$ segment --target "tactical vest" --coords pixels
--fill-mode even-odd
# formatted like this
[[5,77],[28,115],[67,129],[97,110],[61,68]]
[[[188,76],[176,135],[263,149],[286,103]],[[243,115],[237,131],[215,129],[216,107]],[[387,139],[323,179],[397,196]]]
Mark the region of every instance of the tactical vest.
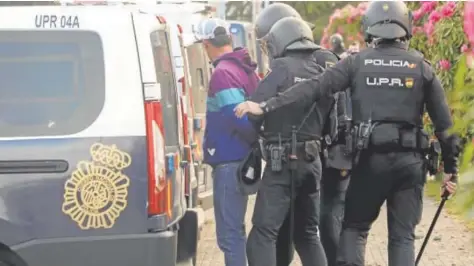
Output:
[[[299,126],[301,122],[311,109],[313,102],[311,99],[306,99],[289,105],[284,108],[278,109],[265,115],[264,130],[264,134],[280,133],[282,137],[286,137],[290,136],[292,126]],[[325,70],[319,65],[315,61],[308,53],[293,53],[278,60],[283,60],[287,66],[287,73],[281,73],[287,75],[285,82],[278,87],[278,92],[282,92],[299,82],[309,79],[323,72]],[[321,137],[323,129],[332,106],[334,105],[334,101],[332,97],[326,97],[319,100],[317,106],[312,111],[305,123],[301,128],[301,133],[309,133]],[[306,140],[306,137],[302,137],[299,141]]]
[[409,52],[397,47],[379,47],[377,48],[369,48],[358,54],[358,68],[353,78],[352,91],[352,114],[354,123],[358,123],[370,120],[383,122],[406,123],[421,127],[424,102],[423,65],[424,60],[420,55],[414,52]]

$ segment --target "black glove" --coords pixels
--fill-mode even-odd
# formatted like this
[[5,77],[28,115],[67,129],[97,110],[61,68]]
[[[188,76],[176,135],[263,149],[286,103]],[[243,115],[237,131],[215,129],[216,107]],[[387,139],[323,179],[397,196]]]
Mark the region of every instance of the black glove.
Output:
[[456,174],[457,172],[458,161],[459,155],[461,151],[460,138],[456,135],[452,135],[444,139],[439,139],[441,147],[442,153],[442,158],[444,165],[444,172],[450,174]]

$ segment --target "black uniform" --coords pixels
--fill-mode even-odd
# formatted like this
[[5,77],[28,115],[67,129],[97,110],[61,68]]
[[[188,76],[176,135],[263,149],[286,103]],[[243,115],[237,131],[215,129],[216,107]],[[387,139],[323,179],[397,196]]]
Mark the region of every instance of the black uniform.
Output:
[[371,122],[372,131],[368,143],[360,154],[359,163],[353,172],[345,206],[343,229],[338,254],[338,265],[364,266],[364,254],[367,235],[371,225],[378,215],[382,204],[387,201],[389,241],[389,266],[414,266],[414,230],[420,219],[422,210],[422,193],[426,174],[424,165],[423,150],[427,148],[427,137],[422,130],[422,116],[425,105],[438,134],[444,132],[452,126],[450,113],[442,86],[431,67],[418,53],[408,52],[406,44],[395,42],[379,44],[342,60],[333,68],[328,69],[320,76],[296,85],[266,102],[265,111],[268,112],[303,99],[316,99],[327,97],[348,87],[352,87],[352,112],[354,125],[359,126],[363,123]]
[[[249,261],[249,266],[257,266],[264,265],[272,266],[276,265],[275,243],[281,227],[289,212],[290,206],[291,185],[292,181],[287,156],[290,149],[289,142],[292,126],[299,126],[304,118],[311,109],[313,101],[309,99],[304,99],[275,112],[264,116],[264,129],[263,136],[268,141],[266,145],[267,161],[261,186],[258,192],[255,207],[253,220],[253,227],[247,243],[247,254]],[[318,227],[319,219],[319,206],[321,170],[321,164],[319,156],[319,142],[314,141],[321,138],[324,124],[334,103],[333,97],[329,96],[318,101],[318,105],[311,113],[301,128],[298,138],[297,153],[298,157],[296,173],[293,177],[296,192],[295,207],[295,222],[294,241],[295,247],[304,265],[326,265],[326,258],[319,237]],[[287,52],[285,57],[272,60],[271,65],[272,70],[261,83],[252,97],[252,101],[260,102],[264,101],[295,84],[322,72],[323,68],[306,52]],[[281,172],[272,169],[269,151],[271,145],[278,145],[278,132],[285,148],[285,154]],[[287,249],[280,248],[278,253],[288,253]],[[280,232],[280,235],[288,235],[288,232]],[[329,52],[325,51],[329,55],[336,57]],[[305,135],[310,132],[312,136]]]
[[[334,265],[330,263],[335,260],[336,246],[339,240],[340,228],[342,223],[345,192],[349,181],[348,175],[342,176],[340,171],[332,169],[325,169],[323,159],[322,185],[320,208],[321,208],[320,223],[320,232],[321,240],[327,256],[329,266]],[[286,266],[290,265],[293,259],[293,252],[288,252],[289,249],[293,250],[292,244],[289,238],[289,214],[280,229],[278,236],[276,245],[277,255],[277,266]],[[330,67],[335,65],[339,59],[335,54],[325,49],[315,50],[312,55],[315,63],[324,68]],[[346,101],[347,97],[345,97],[346,92],[340,92],[337,96],[337,112],[332,119],[343,119],[344,114],[350,114],[350,104]],[[258,99],[263,101],[273,96],[274,88],[262,92],[262,96]],[[331,127],[334,123],[326,123],[324,132],[334,138]]]

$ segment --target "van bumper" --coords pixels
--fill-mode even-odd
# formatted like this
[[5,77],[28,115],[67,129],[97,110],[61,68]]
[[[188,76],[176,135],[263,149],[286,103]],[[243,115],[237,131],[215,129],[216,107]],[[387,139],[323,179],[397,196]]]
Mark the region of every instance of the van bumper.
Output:
[[137,265],[144,266],[175,266],[176,264],[178,235],[174,232],[170,231],[165,232],[141,234],[133,235],[121,235],[105,236],[64,238],[59,239],[36,240],[17,246],[10,247],[27,262],[28,266],[106,266],[104,265],[123,266]]

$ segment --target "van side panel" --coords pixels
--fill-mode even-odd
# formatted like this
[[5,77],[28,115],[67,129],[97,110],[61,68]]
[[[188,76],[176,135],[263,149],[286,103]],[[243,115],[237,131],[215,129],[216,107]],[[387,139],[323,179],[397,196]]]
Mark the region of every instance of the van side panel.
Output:
[[[2,32],[11,31],[58,32],[85,31],[94,32],[99,35],[103,51],[103,79],[104,100],[102,108],[94,121],[85,129],[71,134],[37,135],[33,133],[19,137],[4,135],[0,138],[0,184],[0,241],[16,252],[31,266],[101,266],[105,265],[124,266],[134,265],[153,266],[175,266],[177,236],[174,232],[148,233],[147,194],[148,180],[146,166],[147,159],[142,83],[131,12],[121,7],[70,7],[0,8],[0,40]],[[14,161],[20,162],[27,171],[12,174],[9,166]],[[45,172],[41,168],[35,168],[35,162],[39,162],[43,167],[55,162],[55,168]],[[52,127],[61,125],[52,121],[48,126]],[[7,103],[0,103],[3,109]]]

